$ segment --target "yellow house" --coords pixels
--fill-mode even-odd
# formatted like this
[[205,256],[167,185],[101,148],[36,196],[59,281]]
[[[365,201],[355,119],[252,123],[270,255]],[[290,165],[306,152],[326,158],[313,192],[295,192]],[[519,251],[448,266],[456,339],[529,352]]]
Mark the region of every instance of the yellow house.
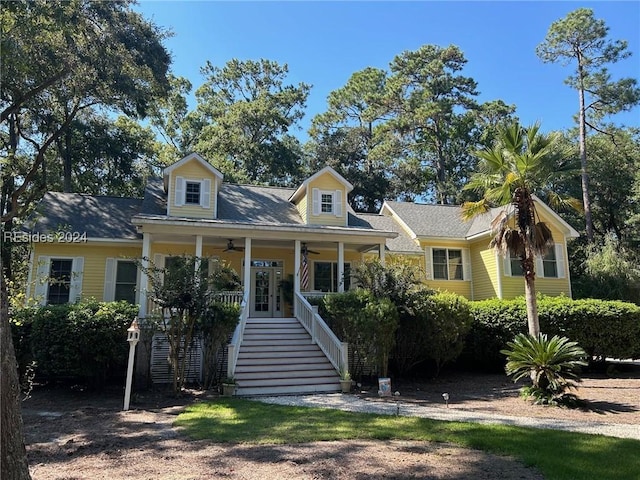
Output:
[[[237,378],[239,394],[333,391],[339,389],[339,372],[346,368],[347,351],[305,298],[317,292],[340,292],[351,287],[349,270],[374,253],[383,261],[389,257],[411,258],[425,270],[425,281],[432,287],[454,291],[472,299],[495,297],[508,298],[522,294],[523,280],[517,277],[517,262],[502,261],[488,248],[491,216],[466,224],[459,219],[459,208],[386,201],[379,215],[355,213],[346,199],[353,186],[328,166],[305,180],[297,189],[223,183],[223,175],[194,152],[164,170],[162,178],[149,179],[143,199],[49,192],[43,197],[28,233],[33,245],[27,297],[42,304],[64,303],[88,297],[106,301],[126,299],[139,305],[141,322],[154,310],[147,298],[149,278],[136,267],[135,258],[162,268],[171,257],[184,254],[220,259],[234,268],[241,277],[242,291],[228,295],[243,302],[240,322],[228,349],[228,374]],[[538,287],[543,293],[571,295],[565,242],[578,234],[540,201],[539,212],[552,228],[557,248],[539,264]],[[160,335],[155,337],[150,355],[152,378],[156,381],[167,381],[166,345]],[[282,281],[292,277],[294,286],[293,317],[283,300]],[[195,363],[192,376],[197,379],[199,366]]]

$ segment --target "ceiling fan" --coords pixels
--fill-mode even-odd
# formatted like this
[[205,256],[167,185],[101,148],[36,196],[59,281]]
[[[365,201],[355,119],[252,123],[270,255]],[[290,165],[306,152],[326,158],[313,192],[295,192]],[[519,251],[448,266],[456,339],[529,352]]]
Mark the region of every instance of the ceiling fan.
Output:
[[240,252],[244,251],[244,248],[242,247],[236,247],[234,244],[232,239],[229,239],[227,245],[225,249],[223,249],[223,252],[234,251]]
[[318,254],[321,252],[310,250],[309,250],[306,244],[307,243],[302,243],[301,250],[301,251],[303,255],[312,254]]

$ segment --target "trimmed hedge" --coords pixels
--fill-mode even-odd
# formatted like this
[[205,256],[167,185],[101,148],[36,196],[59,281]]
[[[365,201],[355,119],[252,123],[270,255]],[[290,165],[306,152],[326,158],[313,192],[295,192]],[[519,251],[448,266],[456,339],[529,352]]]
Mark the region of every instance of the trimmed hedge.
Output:
[[[630,303],[592,299],[574,300],[564,297],[542,297],[538,298],[538,309],[541,331],[550,335],[565,336],[576,342],[593,358],[640,358],[640,306]],[[499,353],[517,334],[527,332],[526,307],[524,297],[512,300],[501,300],[495,299],[471,302],[471,308],[474,319],[460,362],[463,366],[486,370],[502,371],[505,363],[504,356]]]
[[37,308],[27,308],[11,313],[11,322],[20,370],[24,372],[26,365],[35,360],[36,378],[57,379],[70,379],[85,382],[94,387],[102,387],[108,377],[123,375],[126,367],[128,347],[126,331],[133,319],[137,317],[138,307],[125,302],[99,302],[90,300],[75,304],[54,305]]

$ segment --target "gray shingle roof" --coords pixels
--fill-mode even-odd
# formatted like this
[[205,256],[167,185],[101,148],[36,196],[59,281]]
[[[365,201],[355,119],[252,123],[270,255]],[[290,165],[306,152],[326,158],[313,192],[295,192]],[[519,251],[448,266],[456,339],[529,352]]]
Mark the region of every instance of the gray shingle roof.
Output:
[[391,239],[387,239],[386,244],[388,249],[393,252],[414,253],[423,253],[424,251],[392,217],[376,214],[361,214],[363,213],[357,215],[365,221],[367,221],[371,227],[377,230],[391,231],[398,232],[398,237]]
[[427,204],[419,204],[407,202],[402,202],[388,201],[387,203],[417,236],[422,237],[465,238],[472,225],[471,221],[467,222],[462,219],[460,206]]
[[218,200],[218,219],[239,222],[266,224],[303,224],[302,219],[295,206],[287,200],[295,190],[286,188],[223,184],[220,189]]
[[140,213],[152,215],[166,215],[167,200],[167,196],[164,191],[164,186],[162,178],[149,178],[145,190],[144,197]]
[[25,224],[25,230],[40,233],[48,233],[62,230],[72,232],[86,232],[88,238],[131,239],[138,239],[142,237],[136,233],[136,228],[131,223],[131,217],[138,213],[143,203],[143,199],[101,196],[73,193],[47,192],[40,202],[35,212]]

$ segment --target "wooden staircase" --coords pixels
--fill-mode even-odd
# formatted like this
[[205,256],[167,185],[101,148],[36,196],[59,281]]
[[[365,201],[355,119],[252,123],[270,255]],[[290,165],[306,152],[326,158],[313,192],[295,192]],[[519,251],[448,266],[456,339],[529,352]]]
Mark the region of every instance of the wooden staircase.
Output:
[[237,385],[236,394],[241,396],[254,395],[271,395],[338,392],[340,388],[340,378],[335,369],[317,345],[313,343],[310,335],[296,318],[248,318],[238,356],[235,374]]

